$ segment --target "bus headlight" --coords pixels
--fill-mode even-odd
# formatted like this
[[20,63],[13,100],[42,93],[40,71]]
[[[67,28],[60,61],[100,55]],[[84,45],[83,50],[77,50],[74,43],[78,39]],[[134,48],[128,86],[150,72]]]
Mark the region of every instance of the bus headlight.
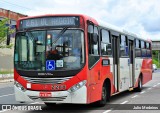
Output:
[[23,86],[16,81],[14,81],[15,86],[22,91],[25,92],[26,90]]
[[70,92],[74,92],[82,87],[86,84],[86,80],[84,80],[82,81],[71,87],[68,91],[68,92],[72,93]]

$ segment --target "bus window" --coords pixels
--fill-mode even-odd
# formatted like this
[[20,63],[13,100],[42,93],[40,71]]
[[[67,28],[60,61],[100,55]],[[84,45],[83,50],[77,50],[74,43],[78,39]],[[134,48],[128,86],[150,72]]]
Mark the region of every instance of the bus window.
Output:
[[93,32],[93,25],[88,25],[88,40],[89,40],[88,44],[89,54],[92,54],[92,47],[90,43],[91,43],[91,40]]
[[140,50],[141,45],[140,40],[136,39],[135,44],[136,45],[135,52],[135,57],[141,57],[141,48]]
[[141,48],[141,41],[139,39],[139,48]]
[[[98,46],[98,41],[97,44],[93,44],[93,53],[94,55],[98,55],[99,53],[98,49],[99,51]],[[94,34],[95,32],[98,36],[98,28],[96,27],[94,27]]]
[[96,44],[94,43],[93,45],[92,41],[93,37],[93,33],[97,33],[98,36],[98,28],[92,25],[88,25],[88,41],[89,39],[88,44],[89,58],[89,68],[90,68],[98,61],[100,56],[99,55],[99,48],[98,50],[99,46],[99,42],[98,40]]
[[124,56],[128,56],[129,54],[128,48],[128,44],[127,41],[128,41],[126,36],[122,35],[121,34],[121,38],[120,49],[120,53],[122,57]]
[[21,47],[19,48],[20,54],[21,58],[20,56],[21,61],[27,61],[27,40],[25,40],[25,37],[21,37],[21,39],[20,43]]
[[143,41],[141,41],[141,45],[142,57],[146,57],[147,52],[145,48],[147,48],[145,46],[145,42]]
[[51,35],[52,42],[51,43],[51,49],[50,51],[46,51],[46,59],[49,60],[53,60],[57,62],[62,62],[63,65],[58,65],[56,66],[56,70],[64,70],[77,69],[82,67],[84,63],[84,38],[83,31],[82,31],[78,29],[67,29],[58,39],[57,36],[60,32],[62,30],[49,30],[48,29],[47,34]]
[[146,48],[146,42],[144,42],[144,48]]
[[103,29],[101,31],[101,54],[104,55],[111,55],[112,54],[111,49],[111,43],[109,35],[109,32]]
[[146,43],[147,55],[147,57],[151,57],[151,52],[150,47],[150,43]]
[[145,48],[145,44],[144,41],[141,41],[141,48]]
[[149,49],[149,43],[146,43],[146,48]]
[[88,30],[89,44],[89,54],[96,55],[100,54],[99,53],[98,48],[98,41],[97,44],[92,44],[91,41],[93,37],[93,32],[94,31],[94,33],[97,33],[98,35],[98,28],[96,27],[94,27],[94,30],[93,29],[93,26],[91,25],[88,26]]
[[136,48],[139,48],[139,40],[136,40],[135,45]]
[[45,35],[45,31],[29,31],[24,33],[22,32],[17,34],[16,36],[16,40],[15,57],[15,66],[17,69],[26,70],[45,70]]

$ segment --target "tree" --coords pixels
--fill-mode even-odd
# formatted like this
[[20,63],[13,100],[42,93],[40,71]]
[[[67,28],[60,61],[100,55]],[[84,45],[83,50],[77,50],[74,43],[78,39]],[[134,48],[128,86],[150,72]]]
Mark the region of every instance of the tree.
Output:
[[13,28],[11,31],[10,26],[7,26],[7,23],[9,23],[9,20],[10,19],[6,18],[0,21],[0,48],[10,48],[11,49],[13,45],[14,44],[6,45],[7,35],[7,34],[11,34],[15,32],[15,31]]

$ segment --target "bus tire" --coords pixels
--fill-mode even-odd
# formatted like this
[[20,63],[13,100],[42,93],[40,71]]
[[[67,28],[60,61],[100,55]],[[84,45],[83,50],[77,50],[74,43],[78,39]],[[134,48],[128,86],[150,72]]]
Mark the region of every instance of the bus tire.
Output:
[[108,87],[107,86],[109,85],[104,84],[102,88],[102,97],[100,101],[97,102],[99,103],[97,103],[99,107],[102,107],[106,105],[107,101],[109,101],[110,96],[110,92]]
[[140,75],[138,82],[138,88],[137,86],[136,91],[141,92],[142,90],[142,77]]

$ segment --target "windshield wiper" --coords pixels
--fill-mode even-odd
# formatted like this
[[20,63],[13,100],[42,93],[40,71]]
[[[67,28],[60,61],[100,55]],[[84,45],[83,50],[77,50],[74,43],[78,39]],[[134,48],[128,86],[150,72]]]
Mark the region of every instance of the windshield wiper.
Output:
[[59,39],[63,34],[69,27],[64,27],[61,31],[57,36],[55,39],[57,39],[53,42],[52,43],[51,45],[57,42]]

